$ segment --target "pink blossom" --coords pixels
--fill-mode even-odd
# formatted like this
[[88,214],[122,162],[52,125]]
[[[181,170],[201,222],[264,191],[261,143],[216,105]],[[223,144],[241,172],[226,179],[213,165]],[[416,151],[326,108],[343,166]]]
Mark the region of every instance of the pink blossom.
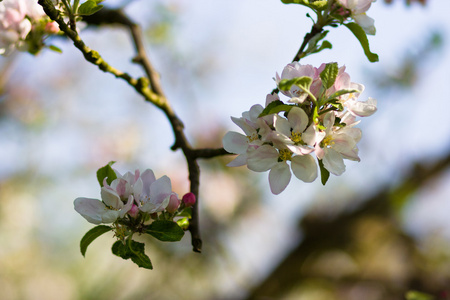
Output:
[[42,8],[37,2],[37,0],[3,0],[0,4],[0,54],[4,55],[8,55],[15,49],[25,47],[24,41],[28,34],[32,29],[32,23],[45,15],[45,14]]

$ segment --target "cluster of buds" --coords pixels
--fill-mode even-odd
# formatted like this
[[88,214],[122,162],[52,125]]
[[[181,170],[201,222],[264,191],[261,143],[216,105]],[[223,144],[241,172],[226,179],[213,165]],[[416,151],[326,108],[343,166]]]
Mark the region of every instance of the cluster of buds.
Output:
[[224,150],[239,155],[227,166],[239,166],[246,165],[251,170],[258,172],[269,171],[269,182],[272,193],[279,194],[286,188],[291,178],[291,170],[297,178],[305,182],[312,182],[318,177],[318,170],[316,161],[311,154],[315,153],[322,173],[322,182],[325,183],[324,176],[328,179],[329,173],[340,176],[345,170],[344,159],[359,161],[357,144],[361,138],[361,130],[355,127],[359,122],[355,118],[370,116],[376,111],[376,100],[371,98],[366,101],[356,101],[364,89],[363,85],[351,82],[350,77],[345,71],[345,67],[338,68],[337,63],[322,64],[319,68],[294,62],[286,66],[280,77],[277,73],[275,80],[280,91],[289,98],[287,103],[282,102],[277,94],[267,95],[265,107],[254,105],[239,118],[232,117],[232,121],[244,131],[245,135],[235,132],[228,132],[223,139]]
[[44,47],[44,40],[47,35],[59,33],[59,29],[56,23],[51,21],[46,15],[41,7],[36,0],[4,0],[0,2],[0,54],[6,56],[13,52],[14,50],[25,51],[35,54]]
[[[148,169],[141,174],[137,169],[134,174],[130,172],[122,175],[116,170],[111,168],[109,173],[109,177],[104,177],[101,189],[101,200],[89,198],[80,197],[74,200],[74,206],[76,211],[80,214],[89,222],[95,224],[99,224],[103,223],[107,224],[112,223],[116,235],[119,239],[123,239],[127,236],[134,233],[144,233],[149,223],[155,220],[166,220],[173,221],[174,218],[186,216],[186,208],[195,204],[195,195],[191,193],[187,193],[180,199],[177,194],[173,192],[170,179],[165,175],[157,180],[152,170]],[[182,227],[189,224],[187,218],[183,218],[182,222],[178,224]]]
[[363,28],[366,33],[371,35],[375,35],[376,31],[374,24],[374,20],[366,15],[367,10],[369,9],[372,3],[377,0],[337,0],[337,6],[336,6],[338,14],[345,18],[351,18],[359,25]]

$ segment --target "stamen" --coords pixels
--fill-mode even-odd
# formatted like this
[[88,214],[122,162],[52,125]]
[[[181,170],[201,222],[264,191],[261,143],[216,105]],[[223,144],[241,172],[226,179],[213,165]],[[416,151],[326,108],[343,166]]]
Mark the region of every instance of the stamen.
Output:
[[291,139],[296,145],[298,144],[302,144],[302,137],[301,139],[302,134],[297,132],[292,132],[291,135]]
[[283,161],[291,160],[292,156],[292,152],[290,150],[286,149],[281,149],[283,150],[279,150],[279,159]]

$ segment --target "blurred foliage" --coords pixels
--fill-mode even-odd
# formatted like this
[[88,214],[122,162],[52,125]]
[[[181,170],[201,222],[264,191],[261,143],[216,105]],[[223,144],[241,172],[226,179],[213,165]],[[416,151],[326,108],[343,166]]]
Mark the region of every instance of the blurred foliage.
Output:
[[[326,211],[334,209],[330,207],[324,210],[313,210],[300,220],[303,238],[266,279],[257,286],[246,299],[318,299],[355,300],[359,299],[390,300],[400,299],[410,290],[426,291],[438,297],[449,291],[450,275],[449,269],[437,275],[435,268],[425,268],[438,257],[428,251],[438,249],[447,254],[439,259],[437,264],[448,266],[450,262],[447,256],[450,252],[447,244],[425,250],[399,226],[396,208],[397,192],[404,194],[405,185],[412,189],[410,195],[419,188],[440,177],[442,173],[450,167],[450,155],[429,165],[416,166],[399,185],[383,188],[377,193],[365,199],[360,197],[349,201],[351,203],[359,203],[359,207],[345,211],[332,217]],[[416,292],[409,299],[429,299]],[[317,292],[321,296],[310,296]]]
[[416,46],[413,48],[409,47],[401,57],[397,63],[392,63],[390,67],[386,68],[381,73],[376,73],[373,77],[373,82],[377,85],[379,89],[387,90],[394,89],[399,89],[404,90],[409,89],[415,85],[420,78],[420,73],[422,69],[442,48],[444,44],[444,35],[439,31],[434,31],[426,38],[421,38],[420,40],[410,43]]

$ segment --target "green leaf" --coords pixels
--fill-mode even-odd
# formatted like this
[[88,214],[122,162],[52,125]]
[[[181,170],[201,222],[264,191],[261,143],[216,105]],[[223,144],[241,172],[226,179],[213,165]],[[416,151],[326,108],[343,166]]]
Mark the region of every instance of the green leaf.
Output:
[[164,220],[156,220],[147,227],[146,233],[151,235],[157,239],[161,241],[170,241],[168,242],[176,241],[180,241],[184,234],[184,230],[176,223],[172,221]]
[[299,77],[291,79],[284,79],[279,82],[278,86],[280,90],[287,91],[294,85],[298,86],[299,87],[304,90],[309,90],[312,83],[312,78],[305,76],[301,76],[303,77]]
[[111,166],[116,162],[114,161],[110,161],[108,164],[101,168],[97,170],[97,178],[99,183],[102,188],[103,186],[103,182],[105,178],[107,178],[107,182],[109,186],[113,180],[117,178],[117,176]]
[[359,41],[363,49],[366,56],[370,62],[375,62],[379,61],[379,58],[377,54],[373,53],[370,51],[369,42],[367,36],[365,32],[361,27],[361,26],[356,23],[347,23],[349,24],[344,24],[355,36]]
[[336,92],[329,96],[326,102],[328,102],[332,100],[333,99],[335,99],[340,96],[345,94],[354,93],[359,93],[362,91],[354,90],[350,90],[344,89]]
[[58,47],[53,45],[49,45],[48,48],[53,51],[55,52],[62,53],[63,53],[61,49]]
[[184,230],[188,230],[189,226],[189,219],[186,217],[183,218],[176,221],[176,222],[180,228],[182,228]]
[[434,297],[428,294],[423,293],[416,291],[408,291],[405,296],[407,300],[431,300],[435,299]]
[[82,255],[85,256],[86,251],[88,246],[97,238],[103,234],[107,232],[112,230],[112,228],[108,226],[104,225],[100,225],[93,228],[86,233],[83,237],[80,242],[80,250]]
[[269,104],[261,113],[258,117],[262,117],[267,115],[279,113],[279,112],[284,111],[289,112],[291,108],[292,110],[293,105],[289,105],[285,104],[281,101],[279,100],[277,100],[270,103]]
[[332,45],[329,41],[325,40],[324,40],[319,48],[312,53],[317,53],[325,49],[332,49]]
[[331,43],[328,41],[323,41],[321,45],[319,47],[318,44],[319,42],[326,37],[329,31],[325,30],[317,34],[309,40],[308,45],[308,47],[304,52],[301,58],[314,53],[317,53],[325,49],[331,49],[332,47]]
[[87,1],[79,6],[77,13],[79,15],[91,15],[103,8],[103,5],[98,5],[96,0],[87,0]]
[[320,171],[321,173],[321,181],[324,186],[328,180],[330,176],[330,174],[328,170],[324,167],[323,162],[321,159],[318,159]]
[[337,63],[330,63],[326,64],[325,69],[320,73],[320,77],[322,81],[322,84],[326,90],[333,86],[336,80],[338,73],[339,68]]
[[191,217],[192,219],[192,208],[190,207],[188,207],[184,209],[180,212],[176,214],[177,218],[178,216],[181,217],[186,217],[190,219]]
[[120,257],[124,259],[130,259],[136,264],[140,267],[148,269],[153,269],[152,263],[149,258],[145,253],[145,244],[137,242],[130,240],[125,244],[121,241],[115,242],[112,247],[112,253],[115,255]]

